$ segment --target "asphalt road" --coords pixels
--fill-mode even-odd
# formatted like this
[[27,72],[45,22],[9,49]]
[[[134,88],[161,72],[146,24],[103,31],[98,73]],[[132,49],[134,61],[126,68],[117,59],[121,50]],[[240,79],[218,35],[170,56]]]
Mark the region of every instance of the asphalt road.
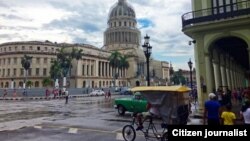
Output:
[[[89,97],[69,99],[69,103],[65,105],[65,100],[61,99],[52,100],[30,101],[0,101],[0,140],[3,141],[94,141],[112,141],[123,140],[121,132],[123,126],[129,123],[131,119],[130,114],[127,113],[124,117],[119,116],[113,106],[113,99],[121,96],[113,96],[111,101],[103,98],[105,97]],[[145,139],[139,131],[137,134],[136,141],[145,140]]]

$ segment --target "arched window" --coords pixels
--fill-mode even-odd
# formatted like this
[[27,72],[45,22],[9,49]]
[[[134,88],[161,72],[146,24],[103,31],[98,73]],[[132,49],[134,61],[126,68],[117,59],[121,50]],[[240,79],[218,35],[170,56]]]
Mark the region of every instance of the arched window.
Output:
[[23,87],[23,82],[21,80],[19,83],[19,87]]
[[105,87],[105,81],[103,81],[103,87]]
[[8,88],[9,86],[9,82],[6,82],[5,84],[5,88]]
[[36,81],[35,83],[35,87],[39,87],[39,81]]

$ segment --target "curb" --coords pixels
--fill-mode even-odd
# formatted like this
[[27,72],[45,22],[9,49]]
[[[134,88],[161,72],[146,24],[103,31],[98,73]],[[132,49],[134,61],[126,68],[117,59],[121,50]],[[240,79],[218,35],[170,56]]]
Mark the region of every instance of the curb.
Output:
[[[28,100],[49,100],[58,99],[62,99],[66,98],[63,96],[61,97],[54,97],[56,98],[52,97],[46,97],[48,98],[44,97],[12,97],[0,98],[0,101],[13,101],[17,100],[15,101]],[[69,96],[69,98],[76,98],[89,97],[89,95],[75,96],[77,95],[73,96]]]

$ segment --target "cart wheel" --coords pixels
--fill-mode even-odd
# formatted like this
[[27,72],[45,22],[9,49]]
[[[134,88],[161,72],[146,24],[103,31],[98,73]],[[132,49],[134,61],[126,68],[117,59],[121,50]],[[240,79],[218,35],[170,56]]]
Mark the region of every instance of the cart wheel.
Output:
[[165,132],[162,137],[161,140],[162,141],[168,141],[168,132]]
[[122,134],[125,141],[134,141],[136,137],[136,133],[134,127],[130,125],[126,125],[123,127]]
[[125,108],[123,106],[119,105],[117,111],[118,109],[118,114],[120,115],[124,115],[125,113]]

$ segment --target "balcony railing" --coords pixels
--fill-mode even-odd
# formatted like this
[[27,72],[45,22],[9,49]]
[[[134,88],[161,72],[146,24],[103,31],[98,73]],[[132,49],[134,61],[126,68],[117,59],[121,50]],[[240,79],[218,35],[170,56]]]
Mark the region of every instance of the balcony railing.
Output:
[[240,2],[227,5],[220,6],[207,9],[204,9],[196,11],[189,12],[183,15],[182,16],[182,27],[199,23],[205,22],[214,21],[222,19],[234,18],[235,17],[242,16],[250,14],[250,1],[244,1]]

